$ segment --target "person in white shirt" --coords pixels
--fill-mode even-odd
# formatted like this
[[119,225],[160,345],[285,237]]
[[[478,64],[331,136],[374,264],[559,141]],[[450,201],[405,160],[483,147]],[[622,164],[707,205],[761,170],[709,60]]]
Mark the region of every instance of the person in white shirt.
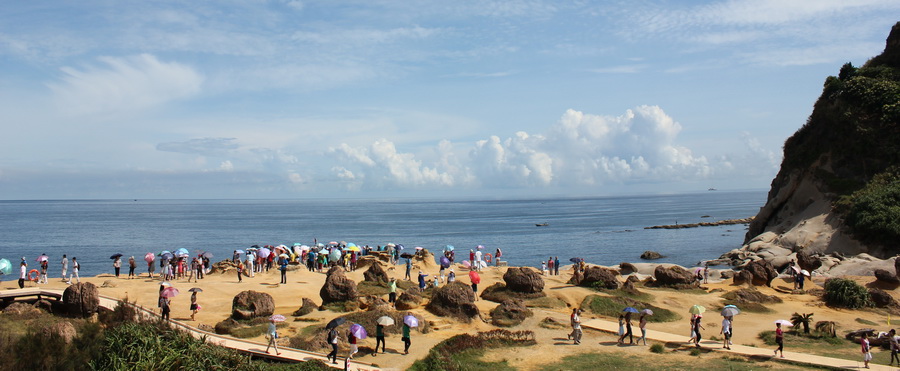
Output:
[[77,283],[80,283],[80,279],[79,274],[80,265],[77,261],[77,258],[73,257],[72,261],[73,265],[72,274],[69,278],[67,282],[69,284],[71,284],[72,275],[73,276],[75,277]]
[[250,278],[255,277],[254,262],[254,254],[250,253],[252,254],[247,254],[246,262],[245,264],[250,273]]
[[475,252],[475,262],[473,262],[472,266],[474,267],[476,271],[480,271],[482,267],[483,262],[482,257],[482,252],[479,250]]
[[27,278],[27,264],[24,257],[23,258],[20,265],[20,277],[18,281],[19,288],[24,288],[24,283]]
[[62,279],[65,280],[67,279],[68,265],[69,262],[66,255],[64,254],[62,258],[61,265],[62,263]]
[[577,345],[581,343],[582,333],[581,323],[579,314],[582,312],[579,308],[574,308],[570,319],[572,328],[573,328],[572,332],[567,336],[575,341],[573,343]]
[[723,344],[723,348],[730,350],[731,328],[732,324],[731,321],[731,317],[724,317],[722,323],[722,327],[720,332],[724,337]]

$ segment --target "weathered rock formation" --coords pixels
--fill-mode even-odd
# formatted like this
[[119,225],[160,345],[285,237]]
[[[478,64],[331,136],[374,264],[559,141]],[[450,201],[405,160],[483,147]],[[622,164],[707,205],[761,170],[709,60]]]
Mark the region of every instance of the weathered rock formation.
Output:
[[514,292],[527,293],[535,293],[542,292],[544,287],[544,282],[541,276],[536,270],[529,267],[512,267],[502,276],[506,284],[506,288]]
[[395,307],[399,310],[407,310],[414,309],[418,308],[421,304],[423,300],[423,293],[420,289],[416,287],[402,292],[397,299],[395,303]]
[[655,268],[654,272],[655,284],[658,286],[676,286],[693,285],[697,284],[696,277],[689,271],[679,266],[664,266],[660,265]]
[[748,283],[757,286],[771,286],[771,282],[779,275],[772,263],[764,260],[758,260],[746,265],[741,272],[734,276],[733,280],[735,284],[743,284]]
[[378,262],[373,260],[370,265],[368,269],[364,272],[364,280],[371,282],[389,282],[389,277],[385,271]]
[[432,313],[439,316],[446,316],[456,318],[467,322],[480,315],[478,309],[474,303],[476,297],[470,286],[457,281],[437,288],[432,295],[431,300],[426,307]]
[[900,279],[892,272],[882,269],[877,269],[874,271],[874,275],[878,281],[890,285],[900,285]]
[[346,277],[343,268],[336,266],[328,270],[326,279],[324,284],[320,291],[320,296],[322,299],[322,305],[325,305],[336,302],[355,301],[358,296],[356,282]]
[[99,305],[99,293],[98,289],[93,283],[87,282],[82,282],[68,286],[63,294],[63,301],[65,305],[67,313],[71,316],[82,318],[90,317],[98,311]]
[[492,324],[502,327],[510,327],[518,325],[528,317],[532,316],[533,314],[525,305],[523,301],[519,300],[506,300],[491,311],[491,318]]
[[253,318],[269,316],[273,314],[275,307],[274,300],[270,294],[250,290],[241,292],[234,297],[232,308],[232,318],[239,320],[253,319]]
[[649,260],[653,260],[662,258],[665,256],[663,256],[657,252],[653,251],[645,251],[645,252],[641,254],[640,258],[642,259]]
[[596,266],[586,267],[585,272],[576,272],[567,283],[585,287],[594,287],[606,289],[617,289],[619,286],[619,282],[616,277],[618,273],[611,269]]
[[292,313],[292,316],[303,316],[312,312],[318,307],[311,299],[307,298],[303,298],[301,307],[296,311]]

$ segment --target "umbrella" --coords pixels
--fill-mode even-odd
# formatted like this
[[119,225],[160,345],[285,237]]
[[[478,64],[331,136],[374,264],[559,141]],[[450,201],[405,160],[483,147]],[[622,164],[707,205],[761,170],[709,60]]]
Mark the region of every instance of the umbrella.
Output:
[[446,245],[444,249],[444,251],[454,251],[455,247],[452,245]]
[[409,326],[410,327],[418,327],[418,320],[415,316],[411,315],[404,316],[403,323]]
[[264,247],[259,249],[257,255],[261,258],[265,259],[266,258],[271,254],[271,250],[267,248]]
[[170,260],[175,256],[170,252],[166,251],[164,254],[160,254],[159,257],[163,259]]
[[741,313],[739,309],[737,307],[733,306],[727,306],[721,311],[721,315],[724,317],[731,317]]
[[189,288],[188,292],[202,292],[204,291],[200,288],[195,287],[190,289]]
[[469,268],[471,267],[471,263],[467,260],[463,260],[461,263],[465,268]]
[[346,246],[349,248],[350,247],[359,247],[356,244],[351,242],[350,244],[349,242]]
[[152,263],[155,259],[156,257],[154,253],[150,252],[149,252],[144,256],[144,260],[148,263]]
[[448,268],[450,265],[451,264],[449,258],[448,258],[445,256],[441,256],[440,260],[440,264],[442,268]]
[[2,274],[11,274],[12,270],[12,266],[10,261],[9,260],[4,258],[5,259],[0,259],[0,272],[2,272]]
[[403,250],[404,248],[405,247],[401,244],[397,244],[395,247],[399,250]]
[[281,322],[285,321],[285,317],[282,315],[278,314],[274,314],[268,319],[272,320],[270,321]]
[[173,254],[168,250],[164,250],[162,251],[157,255],[161,256],[167,254],[171,254],[169,255]]
[[805,276],[809,277],[810,276],[810,272],[806,270],[801,270],[801,272],[800,273]]
[[640,312],[636,309],[632,307],[627,307],[623,309],[623,312],[634,313],[638,313]]
[[394,324],[395,323],[394,319],[388,316],[381,316],[383,317],[379,317],[376,321],[377,324],[384,326],[389,326]]
[[396,245],[393,243],[387,243],[385,246],[385,247],[390,248],[394,248]]
[[162,292],[160,295],[163,297],[170,298],[175,296],[179,294],[179,290],[177,288],[173,287],[166,287]]
[[775,321],[776,324],[780,324],[784,326],[793,327],[794,325],[790,321],[782,319],[780,319]]
[[[202,253],[201,256],[202,257],[210,259],[214,256],[213,255],[212,253],[207,251]],[[237,250],[238,253],[244,253],[244,251],[242,250]]]
[[689,309],[689,313],[694,314],[699,314],[704,313],[706,309],[704,306],[698,305],[694,305]]
[[116,259],[124,255],[120,253],[117,253],[112,255],[111,254],[110,259]]
[[800,270],[799,266],[793,265],[795,266],[791,266],[792,270],[796,273],[800,273],[801,272],[801,268]]
[[349,251],[353,251],[358,252],[362,250],[357,246],[355,245],[351,246],[348,246],[347,249]]
[[477,284],[479,284],[481,280],[479,273],[473,270],[469,272],[469,276],[472,283]]
[[584,260],[581,258],[571,258],[568,260],[574,263],[578,263]]
[[477,245],[476,248],[477,249],[482,250],[480,249],[484,249],[484,246],[482,245]]
[[328,329],[332,329],[337,327],[346,322],[345,318],[339,317],[332,320],[327,324],[325,328]]
[[329,254],[329,258],[328,256],[329,261],[336,261],[340,259],[341,258],[341,254],[340,250],[336,249],[333,249]]
[[173,253],[176,255],[188,255],[190,254],[188,250],[185,248],[179,248]]
[[420,246],[416,246],[415,249],[416,251],[420,251],[424,249],[424,248]]
[[414,254],[408,253],[402,253],[401,256],[401,258],[410,258],[414,257]]
[[283,253],[279,255],[279,258],[289,259],[291,257],[287,254]]
[[168,281],[164,281],[160,283],[161,286],[170,287],[172,286],[171,283],[167,282]]
[[[47,255],[43,255],[43,254],[37,258],[36,261],[37,262],[41,262],[49,260],[49,257]],[[119,254],[120,256],[122,255],[120,254]]]
[[354,336],[359,339],[364,339],[367,337],[367,333],[365,329],[362,325],[358,324],[354,324],[350,326],[350,333]]
[[644,309],[640,312],[643,314],[648,315],[652,315],[654,314],[652,310],[650,309]]

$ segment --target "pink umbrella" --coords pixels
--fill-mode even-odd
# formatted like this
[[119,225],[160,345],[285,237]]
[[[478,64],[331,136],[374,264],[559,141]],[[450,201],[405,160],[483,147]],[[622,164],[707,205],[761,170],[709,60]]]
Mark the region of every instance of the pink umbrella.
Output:
[[470,271],[469,274],[469,275],[471,282],[475,284],[479,284],[481,280],[479,275],[478,272],[474,271]]
[[151,252],[149,252],[144,256],[144,260],[148,263],[152,263],[155,259],[155,254]]
[[36,260],[36,262],[41,262],[46,261],[48,260],[48,256],[44,255],[40,255]]
[[463,260],[461,264],[466,268],[470,268],[471,267],[471,263],[467,260]]
[[480,249],[484,249],[485,247],[482,245],[477,245],[476,248],[480,250]]
[[281,322],[285,321],[286,318],[283,315],[277,314],[270,316],[270,320],[277,322]]
[[261,258],[265,259],[266,258],[271,254],[271,250],[265,247],[258,250],[257,255]]
[[179,294],[179,290],[177,288],[173,287],[167,287],[162,291],[161,296],[163,297],[170,298],[175,296]]

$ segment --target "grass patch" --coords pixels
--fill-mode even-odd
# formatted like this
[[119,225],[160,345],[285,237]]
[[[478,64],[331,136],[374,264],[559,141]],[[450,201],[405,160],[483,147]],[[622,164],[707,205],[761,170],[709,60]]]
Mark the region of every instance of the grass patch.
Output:
[[[697,353],[698,358],[691,358],[688,364],[684,358],[664,356],[632,355],[618,353],[588,353],[570,355],[536,369],[542,371],[555,371],[570,370],[574,371],[591,370],[633,370],[656,371],[689,370],[726,370],[745,371],[758,370],[762,368],[771,368],[777,364],[778,369],[798,370],[806,368],[781,363],[761,362],[753,361],[743,357],[731,356],[723,356],[713,353]],[[665,353],[665,347],[661,344],[655,344],[660,346]]]
[[613,290],[607,289],[598,289],[598,291],[605,293],[611,296],[627,298],[639,301],[647,302],[653,300],[654,296],[648,293],[640,291],[636,289],[632,290],[617,289]]
[[552,309],[563,308],[567,307],[566,302],[558,298],[554,297],[547,296],[547,297],[525,300],[526,306],[532,308],[543,308]]
[[428,355],[423,359],[417,361],[407,370],[420,371],[445,370],[449,371],[464,370],[482,370],[486,371],[505,370],[516,370],[505,361],[487,362],[480,359],[489,348],[496,348],[514,346],[525,346],[535,344],[534,333],[530,331],[522,331],[512,332],[504,330],[494,330],[487,332],[480,332],[475,335],[465,334],[454,336],[439,343],[429,351]]
[[654,353],[656,353],[660,354],[665,353],[665,347],[663,344],[659,343],[653,343],[655,344],[651,345],[649,350]]
[[363,281],[357,284],[357,292],[360,297],[369,296],[383,296],[389,294],[389,289],[387,284],[380,282]]
[[873,321],[861,318],[856,318],[855,321],[862,324],[873,326],[878,326],[878,323],[877,323]]
[[[679,315],[670,310],[654,306],[650,304],[626,298],[618,297],[608,297],[596,295],[588,295],[581,304],[581,309],[588,310],[595,314],[616,318],[621,314],[623,309],[629,306],[634,307],[640,310],[645,309],[651,309],[655,314],[648,317],[648,322],[656,322],[654,323],[676,321],[682,318]],[[637,317],[632,317],[635,322]]]
[[327,310],[334,312],[341,313],[352,312],[358,310],[359,306],[357,301],[353,300],[354,301],[349,301],[333,302],[322,306]]

